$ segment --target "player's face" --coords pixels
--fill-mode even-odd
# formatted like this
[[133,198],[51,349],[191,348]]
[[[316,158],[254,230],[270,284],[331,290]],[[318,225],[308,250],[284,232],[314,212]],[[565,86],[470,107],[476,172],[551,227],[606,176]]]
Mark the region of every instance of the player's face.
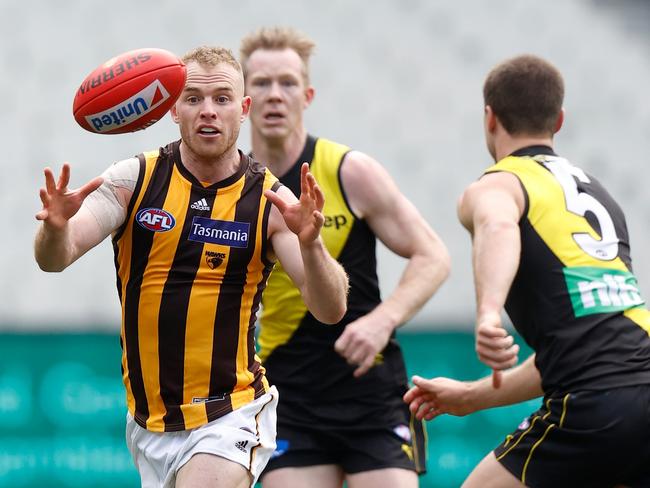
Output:
[[309,104],[313,96],[313,88],[306,86],[303,76],[303,63],[298,54],[292,49],[276,50],[259,49],[253,52],[247,62],[246,92],[253,100],[251,111],[251,122],[253,130],[266,139],[285,139],[292,134],[302,130],[303,122],[303,112]]
[[197,157],[204,160],[219,158],[230,150],[235,150],[241,124],[247,115],[250,105],[250,97],[244,97],[242,75],[232,66],[226,63],[221,63],[214,67],[206,67],[190,61],[187,65],[187,77],[185,87],[172,111],[172,116],[179,126],[183,143]]

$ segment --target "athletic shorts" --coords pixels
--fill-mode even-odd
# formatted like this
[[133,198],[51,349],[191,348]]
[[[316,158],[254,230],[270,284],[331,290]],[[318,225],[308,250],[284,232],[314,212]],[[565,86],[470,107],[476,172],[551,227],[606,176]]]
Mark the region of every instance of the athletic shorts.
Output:
[[255,483],[275,449],[276,413],[278,398],[277,391],[273,386],[269,392],[254,401],[200,427],[190,430],[175,432],[151,432],[138,425],[130,414],[127,414],[126,436],[127,444],[140,475],[142,488],[174,488],[177,471],[188,462],[193,455],[200,453],[213,454],[240,464],[250,472]]
[[412,418],[407,405],[396,395],[391,403],[381,405],[365,404],[359,399],[336,402],[309,404],[281,391],[281,399],[278,408],[278,425],[277,448],[267,466],[265,473],[275,469],[287,467],[302,467],[329,464],[339,465],[347,475],[373,470],[389,468],[400,468],[425,473],[426,439],[422,422]]
[[650,487],[650,385],[617,388],[607,391],[582,391],[558,397],[545,398],[542,408],[523,421],[513,433],[507,436],[504,442],[493,451],[497,460],[526,486],[533,488],[561,488],[565,487],[610,488],[618,484],[637,488]]

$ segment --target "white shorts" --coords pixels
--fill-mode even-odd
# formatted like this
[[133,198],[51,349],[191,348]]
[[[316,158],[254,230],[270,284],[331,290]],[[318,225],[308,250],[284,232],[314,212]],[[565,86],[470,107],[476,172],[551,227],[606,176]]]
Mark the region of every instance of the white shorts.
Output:
[[195,454],[202,453],[214,454],[242,465],[252,474],[254,485],[276,447],[276,411],[278,399],[278,393],[275,387],[271,387],[268,393],[256,400],[228,414],[197,428],[185,431],[160,433],[148,431],[137,424],[131,415],[127,413],[126,436],[127,444],[140,475],[142,488],[173,488],[175,484],[176,474]]

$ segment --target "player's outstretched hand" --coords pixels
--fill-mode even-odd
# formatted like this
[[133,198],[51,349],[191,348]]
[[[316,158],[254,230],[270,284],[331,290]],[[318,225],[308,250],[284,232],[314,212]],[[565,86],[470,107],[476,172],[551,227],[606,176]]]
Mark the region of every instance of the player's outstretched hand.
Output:
[[412,381],[414,385],[404,394],[403,399],[409,406],[410,411],[420,420],[431,420],[441,414],[449,414],[457,416],[463,416],[474,412],[475,410],[469,398],[469,383],[442,377],[427,379],[417,376],[413,376]]
[[68,190],[68,186],[70,179],[70,164],[64,163],[57,182],[55,183],[54,175],[52,171],[49,167],[44,169],[45,183],[45,187],[40,189],[39,193],[43,206],[42,210],[36,214],[36,219],[43,221],[47,225],[55,229],[60,229],[64,228],[66,224],[79,210],[85,198],[102,184],[103,180],[101,177],[97,177],[76,190]]
[[486,314],[479,319],[477,323],[475,338],[475,346],[478,357],[481,361],[493,370],[493,388],[500,388],[502,377],[502,370],[507,369],[515,365],[518,361],[519,346],[514,343],[514,338],[503,328],[500,315],[496,314]]
[[269,201],[277,207],[284,219],[288,228],[297,235],[301,243],[306,245],[311,243],[317,239],[324,222],[324,218],[322,211],[324,204],[324,197],[322,192],[318,186],[314,177],[309,171],[309,164],[303,163],[301,170],[301,193],[298,202],[294,204],[288,203],[276,193],[270,190],[265,191],[265,195]]

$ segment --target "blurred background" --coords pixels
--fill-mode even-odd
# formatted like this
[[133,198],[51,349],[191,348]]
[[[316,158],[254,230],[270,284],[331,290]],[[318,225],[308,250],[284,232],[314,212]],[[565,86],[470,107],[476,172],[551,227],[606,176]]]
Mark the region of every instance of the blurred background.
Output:
[[[263,25],[290,25],[310,35],[318,45],[310,69],[317,96],[307,113],[307,126],[314,135],[330,138],[372,155],[381,162],[446,243],[452,256],[452,274],[440,291],[400,333],[410,373],[471,379],[486,373],[473,353],[472,332],[474,308],[469,237],[456,220],[455,207],[459,193],[491,163],[483,142],[481,85],[488,70],[504,58],[527,52],[546,57],[564,73],[566,85],[566,124],[556,139],[556,150],[605,183],[627,215],[636,272],[642,292],[650,293],[649,198],[645,183],[650,180],[650,2],[643,0],[463,0],[327,0],[254,0],[195,2],[156,0],[98,2],[77,0],[61,2],[0,0],[0,101],[4,110],[0,122],[3,151],[0,203],[5,216],[0,267],[0,487],[139,486],[123,437],[125,402],[120,375],[119,310],[110,242],[103,243],[62,274],[43,274],[34,262],[32,250],[43,167],[51,165],[57,173],[63,160],[72,162],[72,188],[82,184],[114,162],[177,139],[179,131],[168,116],[141,133],[110,136],[93,135],[77,126],[71,114],[72,99],[80,82],[92,69],[117,54],[140,47],[160,47],[181,55],[199,44],[218,44],[238,51],[240,37]],[[534,402],[459,418],[443,417],[429,423],[429,472],[422,480],[422,487],[458,487],[473,465],[539,404]],[[390,293],[399,278],[405,262],[380,247],[378,253],[383,295]],[[239,138],[242,149],[249,150],[249,129],[246,123]]]

